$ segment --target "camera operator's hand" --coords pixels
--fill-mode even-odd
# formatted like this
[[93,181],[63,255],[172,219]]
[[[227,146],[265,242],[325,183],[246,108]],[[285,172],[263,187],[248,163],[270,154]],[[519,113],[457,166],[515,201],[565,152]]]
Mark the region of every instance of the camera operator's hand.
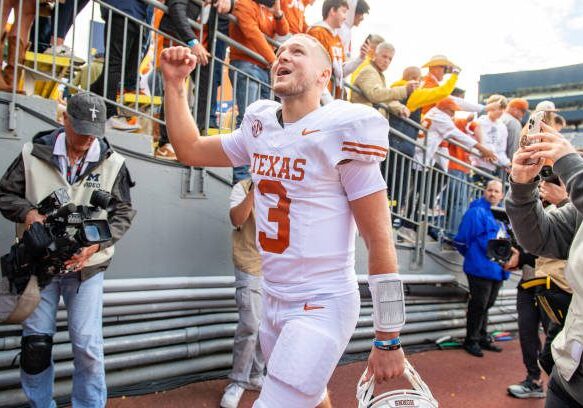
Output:
[[43,223],[44,223],[46,217],[45,215],[41,215],[36,209],[32,209],[26,214],[25,221],[25,229],[29,229],[32,224],[36,222]]
[[78,271],[84,268],[89,258],[99,250],[99,244],[95,244],[88,247],[84,247],[82,248],[68,260],[64,264],[66,268],[72,271]]
[[509,260],[503,265],[503,269],[506,270],[512,270],[517,268],[519,264],[520,254],[519,250],[513,247],[511,248],[512,254]]
[[552,204],[556,205],[570,198],[565,187],[561,182],[560,186],[546,181],[542,181],[539,186],[539,191],[541,198],[551,203]]
[[526,162],[532,161],[534,152],[526,150],[526,147],[520,147],[514,155],[512,160],[511,175],[512,182],[524,184],[532,182],[539,173],[543,165],[543,161],[541,160],[536,164],[526,164]]

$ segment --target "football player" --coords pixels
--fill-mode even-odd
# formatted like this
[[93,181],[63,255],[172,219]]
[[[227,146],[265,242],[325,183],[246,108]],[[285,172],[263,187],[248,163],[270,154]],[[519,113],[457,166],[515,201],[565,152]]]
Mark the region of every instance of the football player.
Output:
[[399,332],[405,321],[403,286],[398,273],[395,247],[392,240],[390,215],[386,198],[386,186],[377,164],[387,157],[389,122],[372,108],[339,100],[320,107],[320,98],[331,77],[331,62],[325,49],[311,37],[299,34],[289,39],[278,49],[271,71],[273,90],[283,103],[262,99],[249,106],[239,129],[228,135],[201,138],[188,106],[185,79],[196,65],[196,58],[187,47],[165,48],[161,58],[161,70],[164,76],[167,130],[179,160],[188,166],[234,166],[249,165],[254,185],[258,249],[261,253],[264,276],[264,304],[260,332],[260,342],[267,364],[267,376],[260,395],[254,407],[330,407],[326,386],[355,329],[360,309],[360,299],[354,265],[356,227],[367,245],[369,256],[369,285],[373,301],[373,318],[376,335],[368,363],[368,376],[374,376],[377,383],[402,375],[404,368],[404,354],[400,347]]

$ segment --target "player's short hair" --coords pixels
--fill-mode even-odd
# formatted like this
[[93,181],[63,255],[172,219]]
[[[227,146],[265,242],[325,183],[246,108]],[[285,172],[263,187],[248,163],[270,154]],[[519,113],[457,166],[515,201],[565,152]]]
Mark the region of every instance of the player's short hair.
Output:
[[508,104],[508,100],[505,96],[497,94],[495,94],[490,96],[487,100],[487,104],[498,102],[498,103],[502,109],[506,108]]
[[345,6],[343,7],[349,8],[349,6],[347,0],[325,0],[322,7],[322,14],[324,21],[327,18],[329,13],[332,9],[336,10],[339,8]]
[[370,9],[370,7],[366,1],[364,0],[358,0],[357,4],[355,8],[355,15],[361,15],[368,14]]
[[384,50],[388,50],[394,52],[395,52],[395,48],[391,43],[385,42],[381,42],[376,48],[375,52],[378,53]]
[[331,68],[332,66],[332,62],[331,57],[329,53],[321,43],[315,38],[307,34],[299,33],[301,34],[296,34],[291,38],[303,38],[307,39],[316,45],[319,55],[324,63],[325,61],[326,68]]

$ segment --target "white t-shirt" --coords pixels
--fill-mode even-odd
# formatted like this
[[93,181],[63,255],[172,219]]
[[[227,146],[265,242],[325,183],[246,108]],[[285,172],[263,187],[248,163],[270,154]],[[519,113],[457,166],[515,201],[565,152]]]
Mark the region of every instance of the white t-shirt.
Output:
[[[424,125],[428,128],[427,137],[427,152],[425,164],[432,167],[438,159],[444,170],[448,170],[448,160],[437,156],[436,154],[442,141],[446,139],[453,138],[470,148],[477,144],[476,140],[467,134],[459,130],[450,116],[436,107],[428,111],[423,119]],[[415,161],[423,162],[423,149],[416,147],[415,156]],[[447,148],[444,148],[443,153],[449,154]],[[422,138],[419,142],[423,143]]]
[[[508,135],[506,126],[499,120],[495,122],[491,121],[487,115],[483,115],[477,119],[482,131],[482,144],[487,148],[493,151],[497,157],[497,163],[502,166],[508,166],[511,162],[506,153],[507,141]],[[496,170],[496,165],[481,158],[472,156],[471,161],[473,166],[492,171]]]
[[379,176],[378,163],[386,158],[388,143],[388,121],[372,108],[337,100],[314,111],[297,121],[282,128],[277,119],[280,103],[261,99],[247,107],[241,127],[231,134],[222,136],[222,147],[234,166],[249,165],[255,187],[254,198],[257,229],[257,246],[261,254],[264,277],[264,288],[270,295],[286,300],[302,300],[318,295],[340,295],[352,292],[357,286],[354,263],[356,225],[349,204],[349,199],[356,199],[386,188],[386,183],[379,183],[379,178],[370,177],[372,167],[342,164],[347,160],[373,164]]

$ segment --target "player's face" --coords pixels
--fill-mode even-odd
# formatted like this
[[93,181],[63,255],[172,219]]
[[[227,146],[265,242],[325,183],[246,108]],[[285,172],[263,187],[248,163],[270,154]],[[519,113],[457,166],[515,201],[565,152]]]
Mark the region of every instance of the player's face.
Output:
[[300,95],[311,89],[315,86],[322,74],[321,64],[319,63],[316,46],[309,40],[300,37],[288,40],[279,48],[276,56],[276,60],[273,65],[271,71],[272,84],[274,92],[278,97],[283,98]]

